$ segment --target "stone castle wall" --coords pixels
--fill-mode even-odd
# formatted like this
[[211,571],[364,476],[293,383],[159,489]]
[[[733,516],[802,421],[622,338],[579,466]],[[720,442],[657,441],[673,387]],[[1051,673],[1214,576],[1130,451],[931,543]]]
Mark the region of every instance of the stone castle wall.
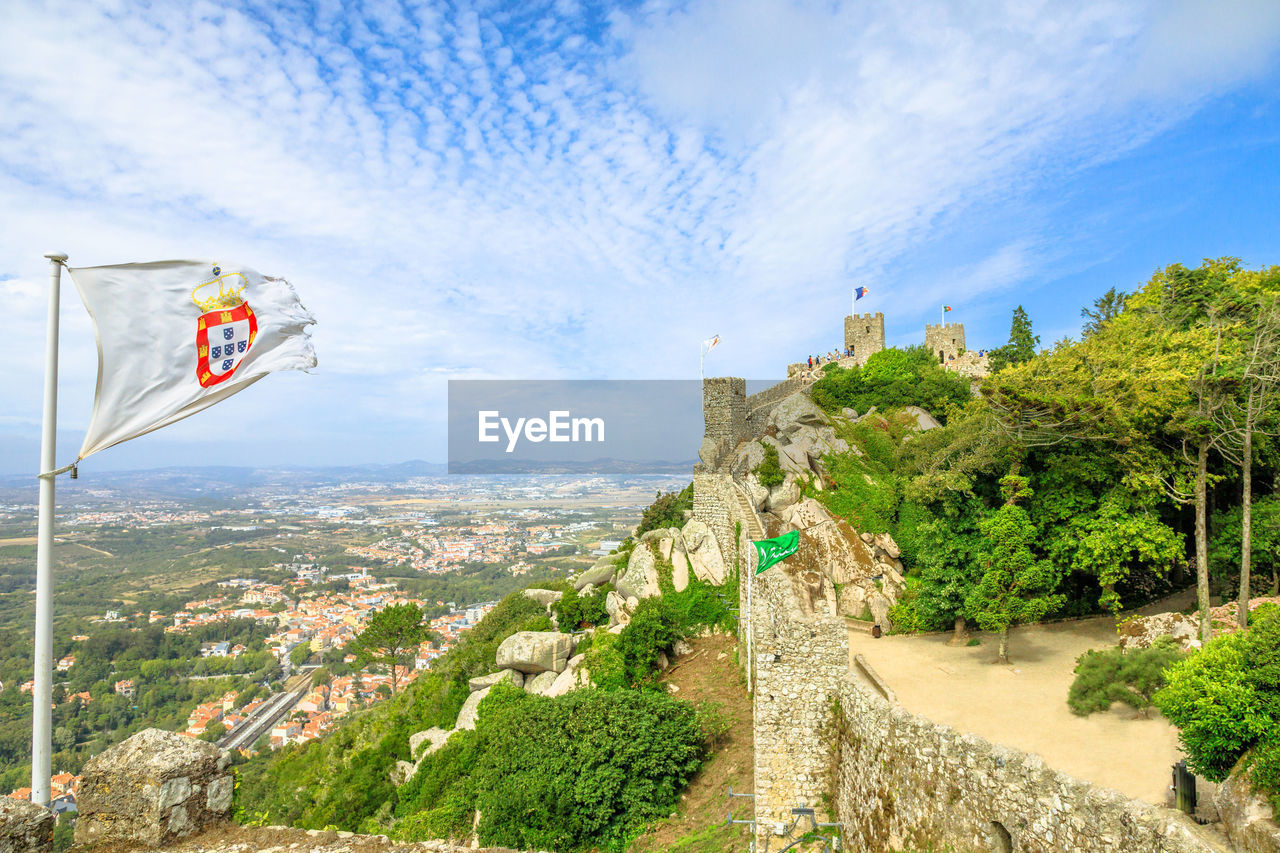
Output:
[[830,818],[823,813],[824,797],[830,790],[831,746],[834,735],[834,700],[841,677],[848,671],[848,635],[844,619],[817,614],[806,615],[801,611],[789,569],[784,563],[756,577],[751,611],[752,651],[751,663],[754,667],[754,779],[757,849],[765,849],[775,824],[792,822],[792,808],[809,807],[818,809],[821,821]]
[[1181,813],[1152,806],[1048,768],[1039,757],[991,743],[912,714],[865,689],[848,675],[839,686],[839,718],[834,742],[835,802],[846,848],[871,853],[909,848],[950,850],[960,853],[1056,851],[1150,853],[1220,853],[1221,849]]
[[942,325],[934,324],[927,324],[925,332],[925,347],[943,363],[958,356],[966,350],[964,327],[962,323],[947,323]]
[[865,364],[868,358],[875,353],[885,349],[884,317],[882,311],[874,314],[851,315],[844,317],[844,334],[845,346],[853,349],[854,357],[859,365]]
[[778,403],[805,387],[805,382],[796,376],[783,381],[747,398],[746,408],[745,437],[751,440],[758,440],[764,437],[770,414]]
[[745,379],[736,377],[703,378],[704,438],[717,442],[726,441],[731,448],[745,436],[746,406]]

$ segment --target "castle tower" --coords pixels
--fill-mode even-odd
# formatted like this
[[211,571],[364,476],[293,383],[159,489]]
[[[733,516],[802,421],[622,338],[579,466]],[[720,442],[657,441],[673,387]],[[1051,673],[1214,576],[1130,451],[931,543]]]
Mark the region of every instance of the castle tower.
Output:
[[942,325],[934,324],[926,324],[925,339],[925,347],[944,364],[966,351],[964,327],[962,323],[947,323]]
[[845,346],[852,349],[854,357],[859,365],[863,365],[871,355],[885,348],[884,316],[880,311],[874,314],[852,315],[844,317],[844,336]]

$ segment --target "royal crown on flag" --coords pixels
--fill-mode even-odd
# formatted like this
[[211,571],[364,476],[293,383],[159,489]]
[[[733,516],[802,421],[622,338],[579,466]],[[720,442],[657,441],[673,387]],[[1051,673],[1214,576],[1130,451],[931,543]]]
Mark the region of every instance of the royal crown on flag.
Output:
[[[205,313],[221,308],[233,308],[243,302],[243,294],[249,285],[245,276],[240,272],[222,273],[219,265],[214,265],[212,278],[196,286],[192,291],[192,302]],[[201,290],[216,285],[217,287],[216,296],[209,291],[202,297],[198,295]]]

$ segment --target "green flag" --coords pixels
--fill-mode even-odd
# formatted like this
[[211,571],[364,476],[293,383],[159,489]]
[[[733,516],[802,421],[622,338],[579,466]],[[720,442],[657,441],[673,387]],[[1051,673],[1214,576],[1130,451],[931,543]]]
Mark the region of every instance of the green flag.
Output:
[[757,563],[756,574],[760,574],[775,564],[796,553],[799,545],[799,533],[796,529],[781,536],[761,541],[751,542],[757,552]]

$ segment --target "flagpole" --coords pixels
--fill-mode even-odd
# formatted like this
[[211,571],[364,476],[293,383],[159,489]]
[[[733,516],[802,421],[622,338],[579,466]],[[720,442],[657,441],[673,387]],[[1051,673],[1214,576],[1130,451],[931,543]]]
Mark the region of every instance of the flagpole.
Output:
[[55,491],[57,392],[59,342],[60,271],[68,256],[63,253],[49,253],[44,256],[50,260],[50,282],[47,326],[40,469],[36,585],[36,612],[34,646],[32,763],[31,768],[31,802],[46,807],[50,803],[51,765],[53,644],[52,627],[52,556]]

